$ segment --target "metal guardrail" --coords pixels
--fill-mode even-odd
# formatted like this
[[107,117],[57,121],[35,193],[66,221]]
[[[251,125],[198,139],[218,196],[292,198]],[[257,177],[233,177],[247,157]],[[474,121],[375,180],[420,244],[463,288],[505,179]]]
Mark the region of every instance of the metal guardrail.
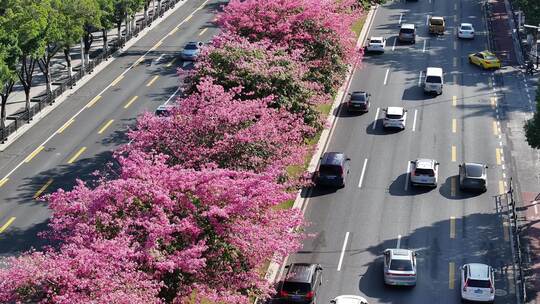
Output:
[[158,14],[148,16],[148,20],[146,23],[143,18],[135,22],[135,26],[132,32],[108,43],[108,47],[106,52],[102,50],[87,63],[85,65],[83,70],[81,69],[74,73],[71,78],[66,80],[48,94],[38,98],[32,98],[31,102],[32,104],[29,108],[21,112],[9,116],[5,119],[15,121],[0,129],[0,143],[4,143],[10,135],[16,132],[23,125],[31,121],[34,116],[38,114],[41,110],[54,103],[57,98],[74,85],[78,81],[86,75],[92,73],[95,67],[107,59],[124,46],[126,42],[135,37],[145,28],[151,25],[157,19],[163,16],[163,13],[174,7],[180,0],[163,0]]

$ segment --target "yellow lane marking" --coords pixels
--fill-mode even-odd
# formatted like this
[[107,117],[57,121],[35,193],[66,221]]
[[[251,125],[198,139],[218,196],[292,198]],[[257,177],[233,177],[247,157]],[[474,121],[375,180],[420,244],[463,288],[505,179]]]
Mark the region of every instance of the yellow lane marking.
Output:
[[39,146],[39,147],[35,149],[32,153],[28,155],[26,159],[24,161],[25,163],[29,163],[36,155],[44,149],[44,146]]
[[455,106],[457,105],[457,96],[453,96],[452,99],[452,105]]
[[451,151],[451,156],[452,162],[456,162],[457,158],[457,150],[456,146],[453,145]]
[[491,106],[494,110],[496,108],[497,104],[497,97],[492,97],[490,98],[491,100]]
[[501,150],[500,148],[496,148],[496,161],[497,165],[501,165],[502,161],[501,160]]
[[90,108],[91,107],[103,96],[100,95],[98,95],[94,97],[86,106],[86,108]]
[[173,65],[176,60],[176,58],[174,58],[165,66],[168,67],[169,67]]
[[455,133],[457,132],[457,121],[456,119],[452,119],[452,132]]
[[507,220],[505,219],[503,222],[503,236],[505,241],[509,241],[509,224]]
[[456,235],[455,224],[455,217],[451,216],[453,217],[450,217],[450,238],[453,239],[454,239]]
[[457,48],[457,41],[454,41],[453,46],[454,50],[458,49]]
[[493,131],[494,135],[498,135],[498,128],[497,123],[494,119],[492,126],[493,124]]
[[162,40],[158,41],[153,47],[153,49],[155,49],[159,47],[163,42]]
[[10,179],[8,178],[4,178],[0,180],[0,187],[1,187]]
[[126,109],[139,97],[137,96],[133,96],[124,107],[124,109]]
[[152,85],[159,77],[159,75],[157,75],[153,77],[146,85],[146,87],[148,87]]
[[170,31],[168,35],[171,35],[177,32],[179,28],[177,27],[174,28],[174,29]]
[[190,15],[183,20],[183,22],[186,22],[190,20],[193,16],[193,14]]
[[86,149],[86,147],[82,147],[81,149],[68,160],[68,164],[72,164]]
[[56,133],[59,134],[60,134],[71,125],[74,121],[73,117],[72,119],[71,119],[64,124],[63,126],[58,129]]
[[35,199],[39,197],[48,187],[52,184],[53,180],[54,179],[50,178],[34,195],[33,198]]
[[98,134],[102,134],[113,122],[114,120],[112,119],[110,120],[102,126],[98,132]]
[[454,262],[449,262],[449,289],[454,289],[455,273],[455,266]]
[[119,82],[125,77],[122,75],[118,76],[111,84],[111,86],[115,86]]
[[0,226],[0,233],[3,233],[12,223],[16,218],[15,217],[11,217],[1,228]]
[[144,56],[143,56],[138,59],[137,60],[134,64],[134,65],[138,65],[139,64],[145,60]]
[[505,193],[505,189],[504,184],[502,180],[500,180],[499,183],[499,194],[501,194],[501,195]]
[[204,28],[198,35],[198,36],[202,36],[208,29],[209,28]]
[[455,197],[456,195],[456,187],[457,189],[456,184],[457,184],[456,181],[456,177],[454,176],[455,177],[451,177],[450,182],[451,180],[451,197]]
[[457,57],[454,57],[453,60],[453,66],[456,67],[457,67]]

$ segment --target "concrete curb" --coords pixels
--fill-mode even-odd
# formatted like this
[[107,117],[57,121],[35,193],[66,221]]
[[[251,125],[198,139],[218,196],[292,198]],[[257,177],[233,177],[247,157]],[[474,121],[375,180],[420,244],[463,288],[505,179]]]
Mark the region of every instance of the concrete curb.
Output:
[[124,47],[112,54],[111,58],[96,66],[93,73],[85,75],[81,80],[77,81],[77,84],[72,88],[67,90],[56,99],[55,102],[45,108],[32,118],[31,122],[23,125],[14,133],[9,136],[5,143],[0,144],[0,152],[2,152],[14,142],[61,104],[69,97],[91,80],[110,64],[115,61],[117,57],[132,46],[163,21],[177,10],[177,9],[185,4],[188,0],[183,0],[163,14],[163,16],[156,21],[150,26],[141,31],[137,36],[127,41]]
[[[347,78],[343,86],[339,90],[334,100],[328,117],[327,118],[327,127],[322,132],[318,142],[316,151],[311,159],[308,167],[308,171],[313,172],[318,164],[321,155],[326,149],[334,129],[337,121],[337,116],[333,114],[340,105],[345,97],[351,82],[358,63],[353,64],[355,65],[349,67]],[[372,24],[376,11],[379,6],[376,5],[371,8],[366,17],[366,20],[363,27],[356,44],[356,49],[359,51],[364,44]],[[281,265],[275,262],[271,262],[266,272],[265,277],[269,282],[274,283],[282,275],[283,269],[286,264],[288,256]],[[308,199],[302,196],[302,192],[306,190],[300,190],[297,194],[295,201],[292,208],[301,209],[304,214],[307,200]],[[254,302],[258,304],[258,299]]]

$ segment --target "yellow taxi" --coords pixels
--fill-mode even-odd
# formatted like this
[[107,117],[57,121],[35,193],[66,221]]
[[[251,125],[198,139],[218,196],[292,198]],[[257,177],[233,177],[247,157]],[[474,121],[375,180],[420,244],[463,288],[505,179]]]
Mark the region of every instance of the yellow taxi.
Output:
[[468,56],[469,60],[470,63],[474,64],[483,68],[484,69],[497,68],[501,68],[501,61],[492,53],[486,50],[487,51],[476,52],[478,53],[471,54]]

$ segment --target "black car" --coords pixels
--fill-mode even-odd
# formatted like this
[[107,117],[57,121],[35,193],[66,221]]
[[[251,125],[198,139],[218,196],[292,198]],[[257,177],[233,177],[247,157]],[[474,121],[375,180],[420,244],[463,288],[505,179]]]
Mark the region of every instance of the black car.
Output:
[[320,162],[319,167],[314,176],[314,180],[317,186],[341,187],[341,188],[345,186],[346,180],[349,172],[350,160],[344,153],[340,152],[325,152],[322,156]]
[[297,263],[293,263],[293,264],[286,266],[287,272],[284,279],[280,285],[279,292],[279,298],[285,303],[298,303],[307,304],[316,303],[318,290],[322,282],[322,268],[319,264]]
[[478,163],[463,163],[459,165],[459,177],[460,189],[464,190],[468,190],[487,191],[487,170],[488,166],[484,164]]
[[355,91],[350,94],[350,97],[348,102],[347,103],[347,107],[348,111],[353,112],[360,112],[365,113],[369,111],[370,102],[370,98],[371,94],[368,93],[363,91]]

